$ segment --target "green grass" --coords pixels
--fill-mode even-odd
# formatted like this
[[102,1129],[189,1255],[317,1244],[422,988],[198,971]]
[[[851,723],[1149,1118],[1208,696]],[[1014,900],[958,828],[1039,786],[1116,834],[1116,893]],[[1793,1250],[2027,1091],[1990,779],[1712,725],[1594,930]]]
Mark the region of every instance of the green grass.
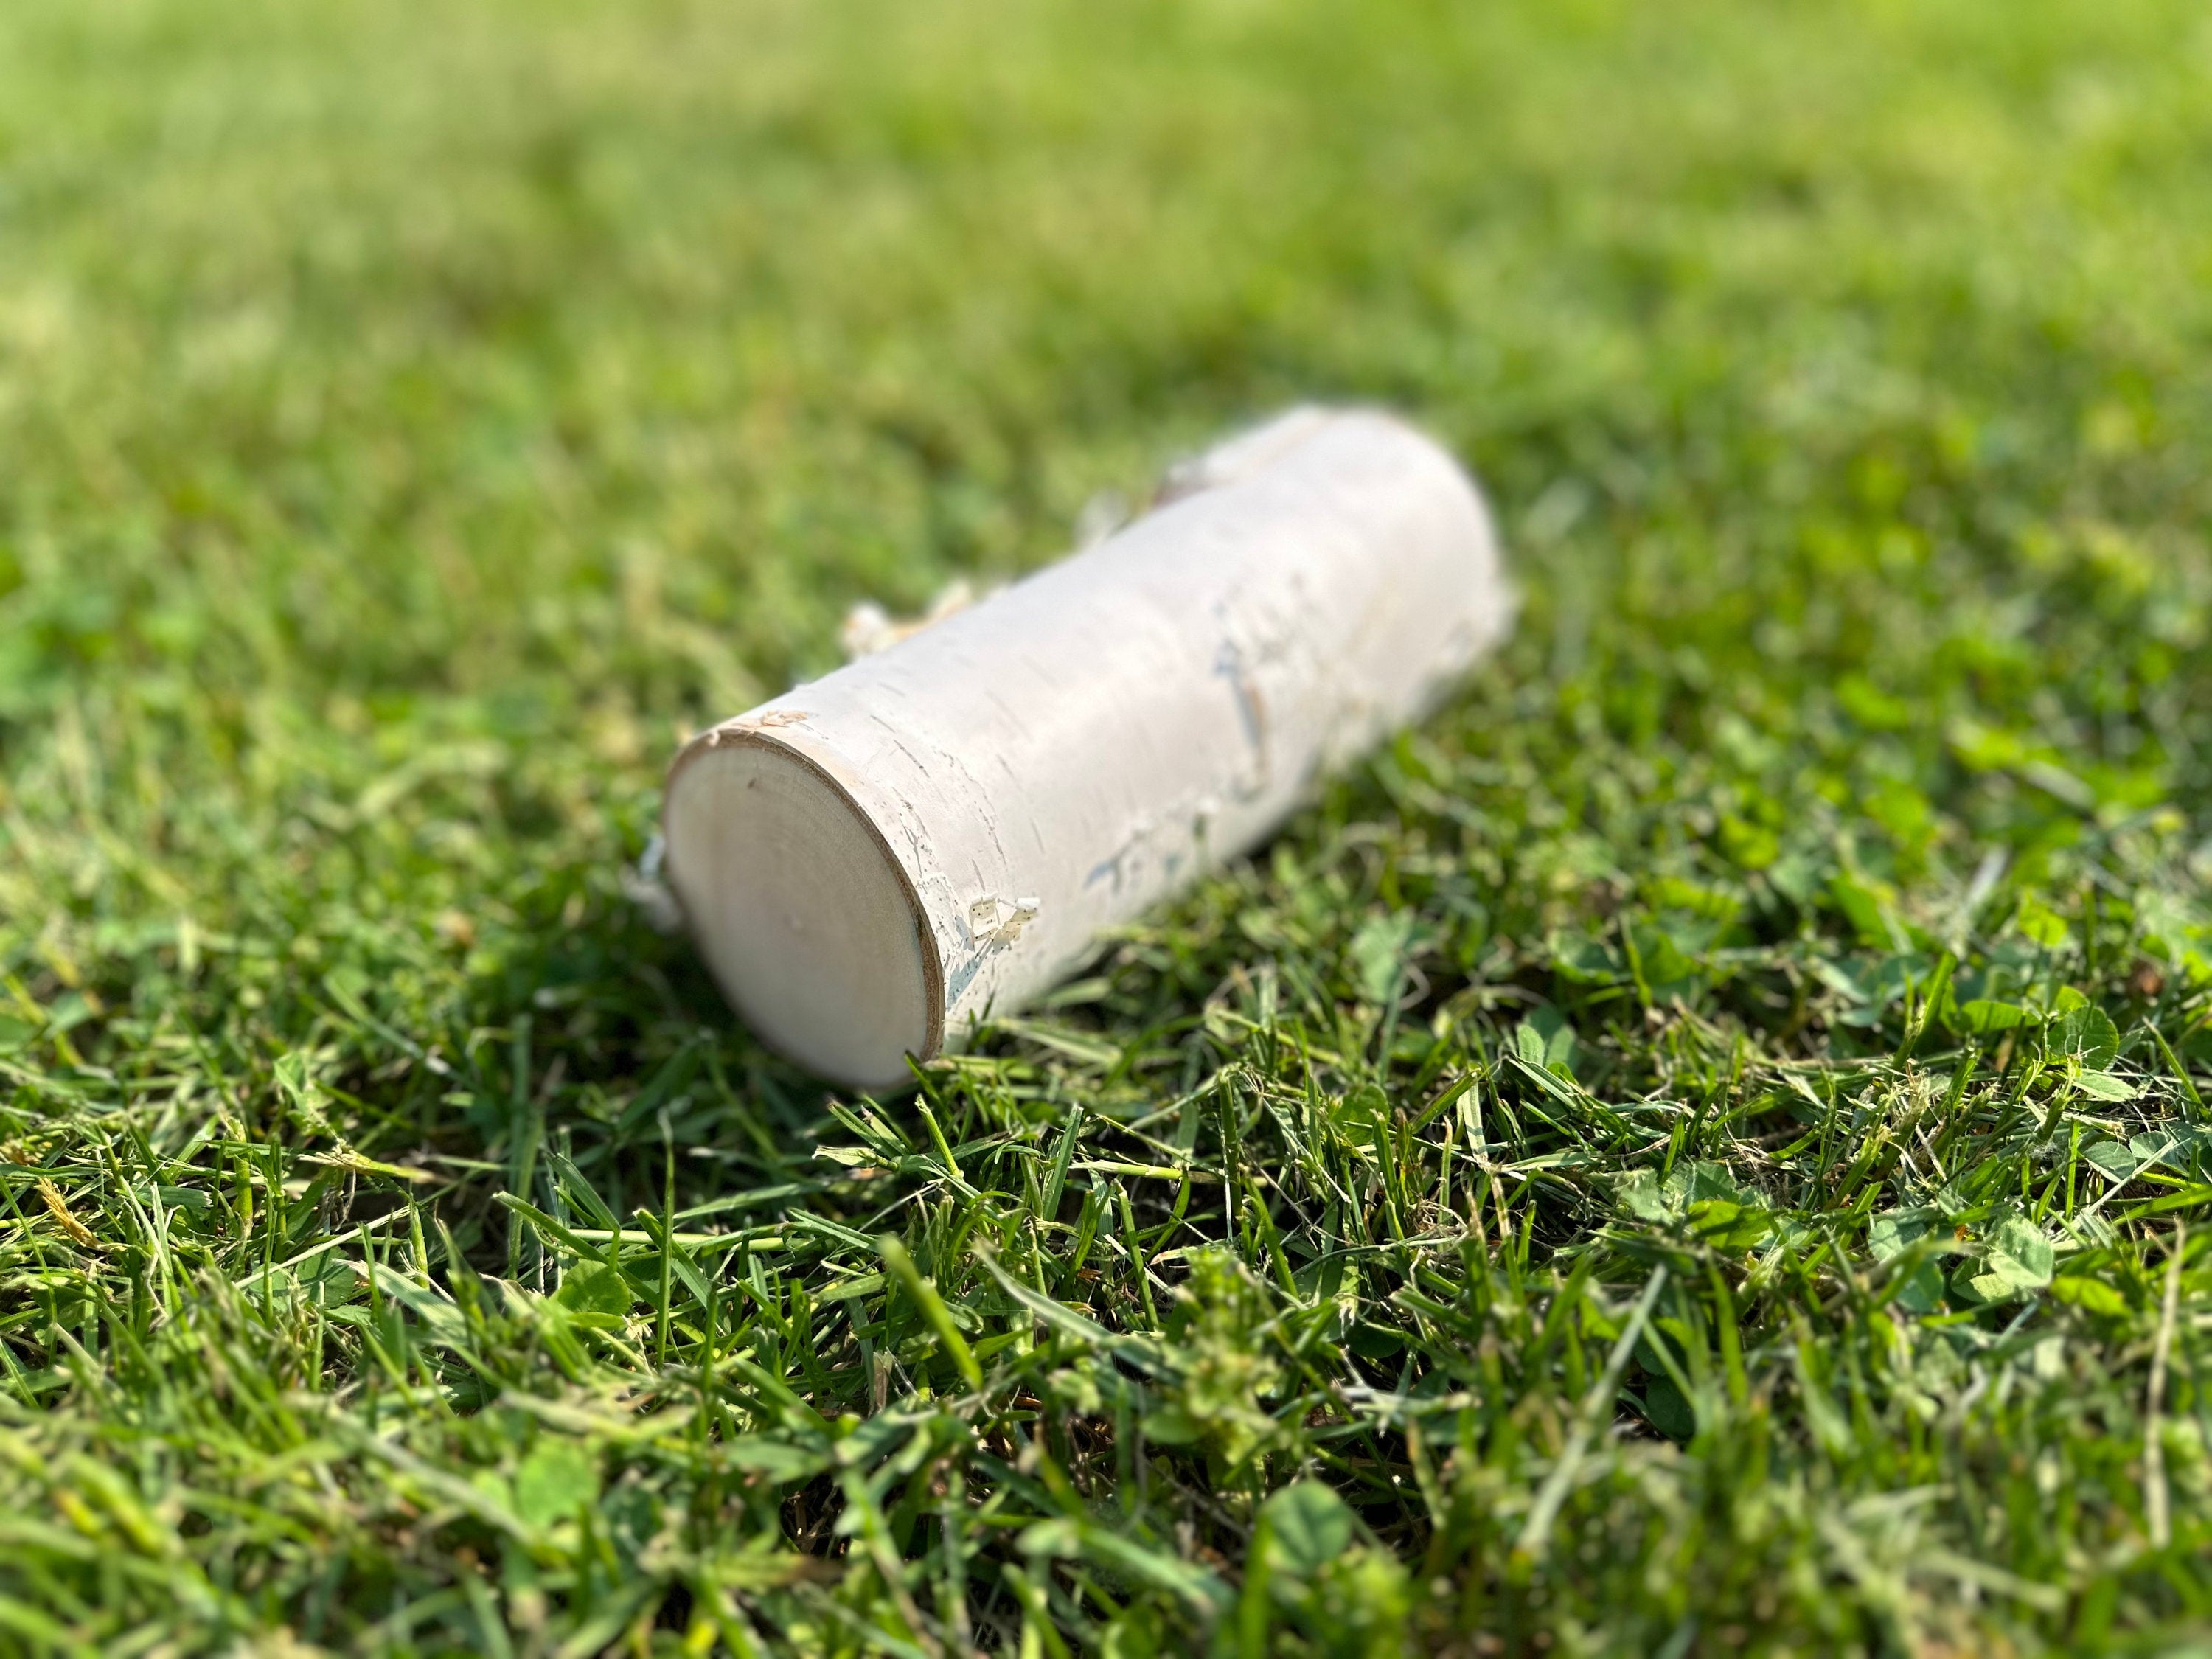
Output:
[[[724,4],[87,2],[0,13],[0,1652],[1020,1652],[2181,1651],[2212,1627],[2212,28],[2185,4]],[[735,1029],[684,943],[653,933],[625,890],[679,733],[832,664],[842,611],[1054,557],[1083,507],[1235,422],[1305,395],[1389,400],[1444,434],[1490,485],[1528,595],[1519,636],[1449,710],[1337,784],[1271,848],[1112,945],[1087,977],[885,1103],[832,1100]]]

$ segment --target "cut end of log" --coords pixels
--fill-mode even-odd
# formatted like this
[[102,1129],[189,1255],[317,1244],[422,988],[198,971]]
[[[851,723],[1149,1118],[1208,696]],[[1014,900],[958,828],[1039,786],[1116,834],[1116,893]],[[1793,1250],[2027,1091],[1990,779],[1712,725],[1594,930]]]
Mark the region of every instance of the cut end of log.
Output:
[[723,728],[696,739],[678,763],[684,787],[670,787],[667,804],[668,876],[721,990],[766,1043],[811,1073],[856,1089],[891,1089],[912,1081],[906,1055],[933,1056],[941,1045],[941,975],[920,903],[898,862],[845,788],[820,767],[763,732]]

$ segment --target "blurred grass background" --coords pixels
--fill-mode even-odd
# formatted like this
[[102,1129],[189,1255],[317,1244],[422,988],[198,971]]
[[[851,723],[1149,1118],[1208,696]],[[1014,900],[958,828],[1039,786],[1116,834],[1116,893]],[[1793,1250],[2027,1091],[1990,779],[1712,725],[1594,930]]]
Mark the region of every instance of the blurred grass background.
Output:
[[[2203,995],[2212,251],[2212,23],[2183,4],[809,4],[92,3],[0,10],[0,1037],[10,1211],[0,1230],[0,1623],[28,1650],[186,1651],[250,1639],[431,1651],[1149,1644],[1712,1652],[1741,1645],[2000,1650],[2179,1640],[2208,1611],[2194,1321],[2212,1286],[2178,1231],[2207,1200],[2194,1116]],[[624,892],[678,735],[836,663],[836,621],[859,598],[915,611],[954,575],[1006,576],[1063,551],[1081,508],[1241,420],[1304,397],[1385,400],[1439,431],[1486,482],[1530,595],[1520,638],[1457,708],[1331,793],[1273,853],[1132,938],[1046,1019],[996,1032],[931,1086],[963,1174],[936,1167],[911,1103],[848,1122],[730,1024],[683,945],[651,933]],[[971,1407],[924,1293],[877,1278],[882,1228],[901,1229],[997,1372]],[[981,1235],[1034,1286],[1152,1350],[1036,1315],[962,1244]],[[1571,1431],[1624,1339],[1626,1439]],[[884,1187],[811,1157],[861,1127]],[[1375,1251],[1364,1293],[1316,1279],[1339,1248]],[[1160,1158],[1230,1187],[1147,1182],[1120,1166]],[[1463,1079],[1488,1119],[1421,1114]],[[1479,1168],[1501,1231],[1462,1212]]]

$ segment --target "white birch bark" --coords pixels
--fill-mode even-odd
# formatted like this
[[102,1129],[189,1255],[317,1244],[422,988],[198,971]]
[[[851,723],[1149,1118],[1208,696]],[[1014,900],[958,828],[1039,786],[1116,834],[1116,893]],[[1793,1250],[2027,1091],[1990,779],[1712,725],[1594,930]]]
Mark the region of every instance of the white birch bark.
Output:
[[1013,1012],[1081,963],[1097,938],[1269,836],[1322,775],[1425,712],[1510,624],[1515,606],[1485,507],[1467,476],[1432,441],[1381,413],[1299,409],[1223,445],[1171,476],[1162,505],[1114,536],[894,645],[699,735],[676,758],[665,803],[667,873],[702,950],[728,998],[769,1044],[823,1076],[857,1088],[896,1088],[908,1079],[907,1055],[926,1059],[957,1042],[986,1011]]

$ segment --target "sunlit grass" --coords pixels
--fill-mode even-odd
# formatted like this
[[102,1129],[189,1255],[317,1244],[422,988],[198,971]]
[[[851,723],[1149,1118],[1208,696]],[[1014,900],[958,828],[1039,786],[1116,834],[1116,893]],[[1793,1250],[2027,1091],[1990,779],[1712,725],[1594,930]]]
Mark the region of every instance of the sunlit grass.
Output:
[[[18,8],[0,22],[0,1650],[156,1653],[295,1644],[427,1653],[1268,1651],[2163,1650],[2212,1617],[2204,1392],[2212,995],[2209,503],[2212,33],[2185,7],[1580,8],[404,5]],[[1231,423],[1303,396],[1389,400],[1440,432],[1488,483],[1528,597],[1519,636],[1449,710],[1332,787],[1275,847],[1107,948],[1083,979],[885,1103],[830,1099],[736,1030],[683,943],[653,932],[634,896],[664,762],[684,732],[836,662],[836,621],[859,598],[915,610],[954,575],[1000,577],[1055,556],[1099,491],[1139,499],[1164,463]]]

